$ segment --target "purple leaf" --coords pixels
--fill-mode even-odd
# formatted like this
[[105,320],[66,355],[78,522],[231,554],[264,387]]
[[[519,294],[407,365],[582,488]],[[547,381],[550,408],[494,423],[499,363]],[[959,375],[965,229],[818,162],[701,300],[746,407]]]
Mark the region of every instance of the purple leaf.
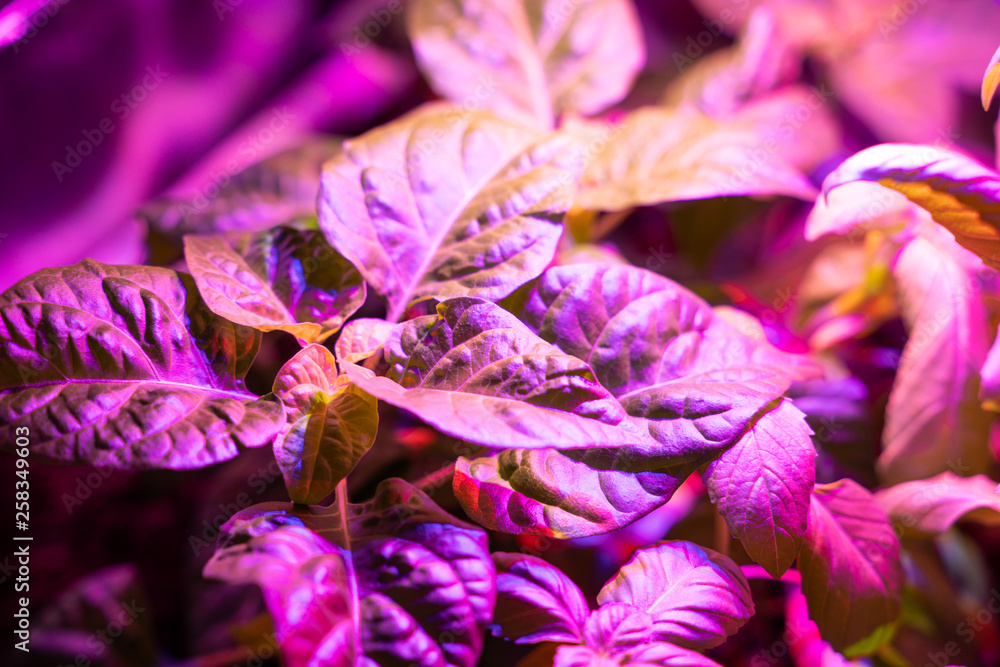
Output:
[[734,444],[755,419],[789,388],[791,382],[816,373],[809,361],[777,350],[767,343],[748,336],[719,317],[707,303],[674,282],[643,269],[592,264],[555,267],[541,277],[525,308],[525,320],[546,340],[590,364],[598,380],[614,394],[631,417],[655,439],[655,444],[590,453],[584,461],[598,467],[632,470],[649,469],[686,460],[700,465]]
[[688,542],[663,542],[653,547],[639,550],[601,590],[597,599],[601,605],[617,602],[627,603],[648,613],[653,619],[653,639],[692,649],[705,649],[719,645],[747,621],[754,611],[749,585],[736,564],[725,556]]
[[260,398],[243,390],[242,380],[260,345],[260,334],[220,318],[207,309],[189,276],[165,269],[133,266],[112,266],[86,260],[74,266],[42,270],[17,283],[0,297],[0,436],[7,445],[13,444],[15,429],[27,427],[32,435],[32,452],[54,461],[123,468],[198,468],[232,458],[243,448],[269,444],[283,422],[280,404],[273,396]]
[[891,483],[934,475],[960,463],[970,473],[985,472],[989,467],[988,434],[994,415],[982,408],[980,402],[980,369],[987,357],[990,334],[987,309],[980,284],[967,266],[967,260],[976,261],[942,232],[945,238],[915,238],[902,249],[893,267],[903,318],[910,332],[886,408],[886,421],[882,436],[883,449],[878,461],[878,470],[884,482]]
[[534,556],[508,553],[493,553],[493,559],[497,569],[497,602],[493,620],[493,634],[520,643],[535,643],[547,641],[566,643],[580,643],[584,641],[584,628],[590,614],[587,603],[577,585],[557,568]]
[[320,224],[331,243],[361,271],[366,281],[389,301],[388,320],[398,321],[412,300],[433,297],[476,296],[493,300],[502,298],[538,275],[553,258],[562,230],[560,213],[569,210],[579,167],[574,165],[570,138],[558,135],[541,138],[535,132],[498,119],[489,114],[433,103],[344,144],[343,153],[325,164],[320,197]]
[[199,196],[191,200],[171,198],[154,201],[143,208],[138,215],[156,232],[178,240],[185,234],[213,234],[231,231],[259,231],[300,218],[314,218],[316,214],[316,199],[319,188],[321,165],[340,151],[341,140],[330,137],[317,137],[301,145],[265,159],[234,175],[227,183],[223,183],[215,197]]
[[881,506],[888,514],[897,532],[905,536],[938,536],[960,521],[996,525],[1000,524],[1000,494],[996,493],[997,482],[983,475],[960,477],[949,471],[929,479],[905,482],[878,492],[874,495]]
[[571,448],[620,445],[630,443],[654,444],[627,420],[625,412],[612,395],[598,383],[588,365],[536,337],[517,318],[493,303],[474,298],[456,298],[439,303],[436,316],[420,317],[397,326],[385,346],[385,356],[390,366],[388,377],[375,377],[369,371],[345,363],[344,370],[362,389],[394,405],[405,408],[447,434],[482,445],[494,447]]
[[626,526],[666,503],[692,470],[688,468],[676,473],[660,472],[632,472],[610,469],[597,469],[568,457],[566,452],[542,449],[538,450],[512,450],[470,460],[461,456],[457,461],[453,486],[455,494],[465,511],[471,518],[489,529],[507,533],[538,534],[562,539],[592,536]]
[[857,181],[872,181],[902,193],[911,201],[927,210],[935,220],[954,235],[959,244],[978,255],[987,266],[1000,269],[1000,174],[957,152],[932,146],[903,144],[882,144],[859,152],[840,165],[823,183],[823,190],[827,193],[841,185]]
[[275,457],[281,470],[292,501],[303,504],[317,503],[334,491],[337,484],[349,474],[357,462],[373,443],[378,427],[377,401],[343,376],[338,376],[333,355],[324,347],[313,344],[303,349],[284,365],[277,375],[272,390],[285,406],[287,427],[273,444]]
[[790,567],[800,551],[807,527],[811,494],[815,478],[815,451],[811,439],[812,431],[805,421],[805,415],[785,399],[778,406],[764,414],[739,442],[708,465],[704,478],[710,496],[732,532],[742,543],[748,554],[772,576],[778,579]]
[[371,318],[360,318],[348,322],[343,328],[337,340],[335,347],[335,353],[337,358],[348,363],[361,364],[372,356],[382,357],[382,348],[395,325],[383,320]]
[[[737,119],[718,121],[690,107],[677,108],[642,107],[631,112],[617,126],[601,121],[576,121],[566,127],[593,156],[585,167],[576,206],[592,210],[617,211],[645,205],[728,196],[759,195],[785,195],[811,201],[816,195],[815,189],[805,176],[778,154],[768,154],[762,147],[767,137],[760,134],[758,126],[765,125],[754,119],[744,122]],[[757,156],[762,153],[767,156],[763,162]]]
[[461,667],[474,667],[482,647],[482,632],[492,617],[497,583],[485,533],[451,517],[432,502],[425,494],[397,478],[382,482],[373,499],[364,503],[325,507],[267,503],[238,512],[222,527],[222,545],[205,569],[205,575],[235,583],[259,583],[279,631],[278,638],[289,667],[326,665],[320,660],[350,660],[352,643],[360,646],[357,656],[360,665],[421,664]]
[[630,604],[619,602],[613,602],[602,605],[590,614],[585,627],[585,644],[597,650],[601,650],[612,655],[627,653],[649,643],[653,632],[653,619],[648,613]]
[[265,331],[284,330],[307,343],[321,342],[336,332],[342,325],[365,301],[366,289],[359,272],[327,243],[319,231],[281,226],[259,233],[208,237],[186,236],[184,240],[187,264],[207,305],[217,314],[235,323]]
[[837,650],[850,657],[850,647],[868,637],[881,627],[895,621],[900,614],[900,598],[903,581],[899,541],[885,513],[871,494],[852,480],[841,480],[835,483],[815,486],[810,510],[809,529],[797,564],[802,576],[802,590],[808,600],[809,614],[819,627],[823,637]]
[[475,92],[477,101],[504,117],[525,121],[546,129],[554,126],[555,117],[565,112],[596,113],[624,98],[645,61],[642,31],[631,0],[580,0],[571,4],[561,4],[560,0],[527,0],[475,2],[468,0],[417,0],[408,15],[408,30],[418,62],[434,90],[444,97],[460,103]]

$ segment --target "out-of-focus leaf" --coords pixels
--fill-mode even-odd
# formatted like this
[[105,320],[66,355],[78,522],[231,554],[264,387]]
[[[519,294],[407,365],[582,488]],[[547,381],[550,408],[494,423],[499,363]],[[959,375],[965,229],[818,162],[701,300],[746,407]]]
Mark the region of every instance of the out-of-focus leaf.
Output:
[[[123,665],[160,665],[159,650],[154,631],[154,614],[136,568],[132,565],[116,565],[88,574],[61,594],[54,604],[43,610],[32,622],[29,652],[36,664],[87,664],[96,667],[119,667]],[[115,626],[119,633],[112,642],[96,641],[97,637],[108,637]]]
[[185,234],[214,234],[231,231],[258,231],[299,218],[308,218],[316,216],[316,199],[319,187],[321,165],[340,151],[341,139],[329,137],[317,137],[296,147],[267,158],[231,176],[224,175],[217,191],[187,199],[163,199],[150,203],[139,212],[139,216],[156,232],[178,240]]
[[551,268],[541,277],[525,308],[524,320],[544,338],[575,357],[586,360],[602,385],[615,395],[636,424],[648,430],[656,444],[651,447],[642,445],[587,453],[581,460],[598,467],[625,470],[646,470],[688,462],[700,466],[735,443],[758,416],[786,391],[793,380],[816,375],[817,369],[805,359],[781,351],[742,333],[717,316],[708,304],[676,283],[649,271],[632,267],[583,264]]
[[569,137],[557,134],[540,139],[536,133],[480,111],[468,111],[442,104],[431,104],[344,144],[343,152],[324,166],[319,204],[321,226],[331,243],[360,270],[368,283],[389,301],[388,319],[397,322],[413,299],[470,295],[497,301],[538,275],[553,258],[562,232],[561,215],[570,208],[579,170],[578,148]]
[[780,578],[791,565],[799,553],[807,528],[810,500],[815,479],[815,452],[810,438],[812,431],[805,421],[805,416],[786,399],[776,407],[764,414],[736,444],[708,465],[704,478],[710,496],[733,533],[742,543],[748,554],[774,578]]
[[589,365],[533,335],[519,319],[493,303],[475,298],[454,298],[438,304],[437,315],[417,318],[396,326],[385,346],[385,355],[390,367],[387,377],[376,377],[362,368],[345,363],[344,370],[360,387],[381,399],[412,412],[440,430],[458,438],[491,447],[574,448],[650,443],[650,439],[627,420],[625,412],[612,395],[598,383]]
[[317,503],[334,491],[338,482],[346,477],[373,442],[378,428],[377,400],[354,385],[346,376],[338,375],[333,355],[324,347],[314,344],[303,349],[284,365],[277,374],[272,391],[284,404],[288,428],[274,443],[274,453],[293,502],[304,504]]
[[6,448],[14,446],[16,429],[26,427],[30,432],[33,453],[51,460],[119,468],[198,468],[232,458],[243,448],[269,444],[283,422],[280,403],[272,396],[260,398],[243,390],[243,379],[260,345],[260,332],[236,326],[208,310],[190,276],[165,269],[135,266],[113,266],[86,260],[74,266],[41,270],[16,284],[0,297],[0,435]]
[[883,433],[883,451],[877,463],[882,480],[891,483],[930,476],[960,465],[969,473],[985,472],[989,467],[988,434],[993,415],[980,406],[980,370],[986,358],[989,344],[988,318],[980,284],[963,264],[962,251],[943,233],[944,238],[934,239],[920,237],[909,242],[897,256],[893,272],[901,302],[902,316],[909,330],[909,340],[904,348],[886,410],[886,421]]
[[807,536],[797,564],[802,576],[802,589],[808,601],[809,614],[819,627],[824,639],[841,652],[871,635],[880,627],[894,622],[899,614],[903,574],[900,562],[900,544],[887,516],[871,493],[851,480],[841,480],[832,484],[816,486],[813,493]]
[[642,31],[631,0],[580,0],[570,3],[554,0],[418,0],[410,7],[408,29],[419,65],[438,94],[459,104],[474,98],[480,107],[488,108],[505,117],[551,128],[558,114],[575,111],[589,116],[624,98],[645,61]]
[[678,471],[635,472],[596,468],[568,457],[567,453],[550,449],[532,450],[514,450],[472,459],[461,457],[457,460],[453,486],[456,496],[466,513],[477,522],[489,529],[507,533],[538,534],[563,539],[592,536],[626,526],[666,503],[695,467],[691,466]]
[[665,202],[745,195],[783,195],[811,200],[815,197],[815,189],[799,171],[785,161],[778,151],[768,152],[753,123],[743,125],[739,120],[717,121],[691,108],[672,109],[645,107],[630,113],[618,124],[582,120],[567,125],[567,131],[575,135],[593,156],[586,164],[575,205],[586,209],[612,211]]
[[649,614],[653,619],[652,639],[698,650],[717,646],[747,621],[754,611],[749,585],[737,565],[727,557],[689,542],[667,541],[646,549],[639,550],[602,589],[597,596],[598,604],[605,605],[614,602],[627,603]]
[[318,230],[281,226],[263,232],[237,235],[227,239],[221,236],[185,236],[184,241],[187,264],[206,303],[215,313],[235,323],[266,331],[283,330],[310,344],[321,342],[336,332],[342,325],[364,302],[366,295],[365,285],[358,271],[328,244]]
[[548,641],[567,643],[581,643],[584,638],[584,630],[590,611],[586,601],[577,585],[558,569],[540,558],[524,554],[494,553],[493,557],[497,570],[497,603],[493,619],[493,634],[518,643],[534,643]]
[[235,583],[256,583],[261,586],[275,622],[285,663],[290,667],[409,664],[474,667],[482,650],[482,632],[491,619],[497,583],[485,533],[451,517],[417,489],[396,478],[381,482],[372,501],[324,507],[271,503],[254,506],[235,514],[222,528],[222,545],[205,568],[205,575]]
[[839,186],[857,181],[872,181],[902,193],[911,201],[928,211],[933,219],[951,232],[959,244],[978,255],[987,266],[1000,269],[1000,174],[957,152],[931,146],[900,144],[883,144],[866,149],[848,159],[825,179],[822,190],[827,193]]
[[867,231],[886,229],[901,229],[908,226],[915,226],[930,218],[928,213],[908,200],[904,194],[867,181],[856,181],[836,187],[817,199],[806,221],[805,238],[810,241],[814,241],[827,234],[848,235],[852,238],[861,239]]
[[997,482],[983,475],[960,477],[949,471],[928,479],[905,482],[877,492],[876,498],[887,513],[899,533],[908,536],[935,536],[944,532],[960,521],[965,521],[990,525],[1000,525],[1000,494],[996,493]]
[[1000,86],[1000,48],[994,54],[986,68],[983,78],[981,90],[981,100],[983,108],[988,111],[998,86]]
[[382,354],[382,347],[388,338],[395,325],[380,319],[370,318],[359,318],[350,322],[343,328],[335,346],[335,352],[338,359],[351,363],[358,364],[373,356]]

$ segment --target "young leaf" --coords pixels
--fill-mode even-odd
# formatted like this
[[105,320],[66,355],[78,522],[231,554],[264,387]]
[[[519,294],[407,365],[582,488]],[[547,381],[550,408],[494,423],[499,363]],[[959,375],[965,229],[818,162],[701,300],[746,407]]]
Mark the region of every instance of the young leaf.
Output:
[[809,614],[819,627],[824,639],[841,653],[869,636],[879,628],[895,621],[899,615],[903,574],[900,562],[900,544],[886,515],[870,492],[851,480],[841,480],[835,483],[815,486],[810,509],[809,526],[798,564],[802,577],[802,590],[808,600]]
[[639,550],[599,592],[597,599],[602,606],[615,602],[627,603],[649,614],[653,619],[652,639],[691,649],[707,649],[718,645],[742,626],[754,612],[749,585],[737,565],[727,557],[689,542],[667,541],[646,549]]
[[204,299],[213,312],[235,323],[266,331],[283,330],[310,344],[321,342],[333,334],[364,302],[366,295],[365,285],[357,269],[326,243],[320,231],[282,226],[263,232],[233,236],[229,239],[219,236],[208,237],[188,236],[184,238],[186,262]]
[[278,630],[278,638],[286,664],[293,667],[333,664],[362,665],[415,664],[474,667],[482,649],[482,632],[490,621],[495,601],[495,571],[485,533],[451,517],[418,490],[397,478],[381,482],[372,501],[324,507],[271,503],[254,506],[235,514],[222,528],[222,545],[205,568],[205,575],[235,583],[256,583],[261,586]]
[[492,530],[509,533],[538,534],[561,539],[584,537],[605,533],[630,524],[666,503],[694,468],[690,467],[676,472],[630,472],[612,469],[598,469],[568,457],[567,453],[549,449],[534,450],[508,450],[489,456],[471,459],[461,457],[457,460],[453,484],[455,494],[466,513],[478,523]]
[[577,585],[557,568],[534,556],[509,553],[493,553],[493,559],[497,569],[497,602],[493,620],[493,634],[518,643],[535,643],[547,641],[566,643],[581,643],[584,639],[584,628],[590,613],[586,600]]
[[276,439],[273,446],[276,459],[281,470],[292,501],[303,504],[317,503],[334,491],[337,484],[348,475],[373,442],[378,428],[377,400],[357,387],[344,376],[338,376],[334,356],[324,347],[314,344],[302,349],[278,371],[272,391],[284,403],[288,430]]
[[815,451],[810,438],[812,431],[805,421],[805,416],[787,400],[782,400],[777,407],[765,413],[735,445],[709,464],[703,477],[710,496],[732,532],[741,542],[749,555],[775,578],[780,578],[791,565],[799,553],[807,528],[810,500],[815,479]]
[[816,190],[803,175],[776,153],[769,153],[762,148],[763,140],[751,124],[743,125],[737,120],[719,122],[689,107],[674,109],[645,107],[632,112],[618,125],[592,121],[579,121],[566,127],[582,144],[593,147],[594,156],[586,163],[575,205],[584,209],[613,211],[668,202],[743,195],[784,195],[812,201]]
[[988,435],[993,416],[980,406],[980,370],[986,358],[989,344],[988,318],[980,284],[966,268],[962,252],[944,232],[942,239],[915,238],[901,250],[892,269],[901,301],[902,315],[910,334],[902,355],[887,406],[882,451],[877,465],[881,477],[887,484],[929,476],[949,469],[949,465],[963,465],[970,473],[985,472],[989,467]]
[[1000,495],[996,491],[998,483],[984,475],[960,477],[949,471],[932,478],[901,483],[875,493],[876,498],[889,516],[898,532],[907,536],[938,536],[962,520],[989,525],[1000,525]]
[[346,362],[357,364],[375,355],[382,356],[382,347],[390,335],[394,325],[383,320],[372,318],[358,318],[345,325],[335,345],[336,358]]
[[437,315],[418,318],[396,326],[385,346],[385,356],[390,366],[388,377],[375,377],[364,369],[345,363],[344,370],[362,389],[392,404],[408,410],[449,435],[490,447],[610,447],[633,443],[647,443],[648,438],[626,421],[623,408],[598,382],[585,362],[566,354],[534,335],[514,316],[493,303],[475,298],[454,298],[438,304]]
[[388,319],[397,322],[414,299],[468,295],[496,300],[507,296],[524,283],[536,277],[553,258],[562,232],[561,215],[569,208],[579,166],[572,141],[558,134],[540,140],[536,133],[483,112],[468,112],[447,105],[433,104],[421,108],[396,121],[346,142],[342,153],[324,166],[319,204],[321,226],[331,243],[361,271],[366,281],[389,301]]
[[134,266],[113,266],[87,260],[73,266],[41,270],[12,286],[0,298],[0,438],[9,448],[22,427],[30,429],[33,453],[55,461],[132,469],[155,468],[194,469],[232,458],[243,448],[269,444],[283,422],[280,403],[272,396],[260,398],[243,390],[242,381],[260,345],[260,333],[234,325],[208,310],[189,276],[165,269]]
[[856,181],[872,181],[902,193],[911,201],[927,210],[935,221],[950,231],[961,245],[979,256],[987,266],[1000,269],[1000,174],[957,152],[931,146],[900,144],[882,144],[859,152],[840,165],[822,184],[825,194],[839,186]]
[[984,74],[981,89],[981,100],[984,110],[988,111],[998,86],[1000,86],[1000,48],[994,54],[989,63]]
[[503,117],[530,122],[544,129],[553,128],[556,116],[569,111],[592,115],[622,99],[628,92],[645,59],[641,28],[631,0],[583,0],[565,4],[557,0],[416,0],[408,15],[408,30],[418,63],[437,93],[457,103],[475,96],[479,103]]
[[601,468],[644,471],[688,461],[700,466],[735,443],[756,418],[787,390],[793,380],[815,375],[816,369],[804,359],[777,350],[768,344],[741,333],[717,315],[707,303],[674,282],[641,268],[588,264],[551,268],[541,277],[526,306],[524,320],[542,336],[566,352],[588,362],[601,384],[615,395],[636,424],[648,430],[656,444],[651,447],[636,446],[591,453],[583,461]]

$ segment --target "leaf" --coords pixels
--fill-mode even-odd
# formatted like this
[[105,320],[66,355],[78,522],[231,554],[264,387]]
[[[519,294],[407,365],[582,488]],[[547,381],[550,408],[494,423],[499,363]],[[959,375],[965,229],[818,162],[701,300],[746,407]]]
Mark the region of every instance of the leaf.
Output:
[[989,466],[988,435],[993,416],[980,407],[980,371],[986,358],[989,344],[988,318],[980,282],[963,264],[962,251],[945,235],[943,239],[915,238],[901,250],[892,269],[901,301],[902,316],[909,330],[909,340],[904,348],[886,410],[882,452],[877,465],[881,479],[889,483],[930,476],[961,464],[970,473],[985,472]]
[[621,470],[596,468],[570,458],[563,452],[549,449],[531,450],[514,450],[472,459],[461,457],[457,460],[453,485],[456,497],[469,517],[489,529],[507,533],[536,534],[562,539],[585,537],[605,533],[630,524],[666,503],[692,471],[693,467],[670,472],[630,472]]
[[436,92],[457,103],[474,98],[478,106],[485,106],[503,117],[530,122],[544,129],[553,128],[557,115],[574,111],[590,116],[623,99],[646,60],[641,28],[631,0],[580,0],[571,4],[554,0],[416,0],[408,14],[408,31],[419,65]]
[[343,153],[325,164],[319,203],[320,225],[333,246],[359,269],[367,282],[390,302],[387,319],[398,322],[413,299],[475,296],[497,301],[538,275],[553,258],[562,232],[562,213],[569,209],[579,168],[575,145],[562,134],[539,139],[538,133],[479,112],[433,103],[344,144]]
[[293,502],[304,504],[317,503],[334,491],[337,484],[349,474],[363,454],[372,446],[378,427],[377,400],[354,385],[346,376],[338,375],[333,355],[324,347],[313,344],[303,349],[284,365],[278,373],[272,391],[284,404],[287,420],[287,431],[276,439],[273,446],[276,459]]
[[351,363],[359,363],[375,355],[382,356],[382,347],[388,338],[394,326],[393,324],[380,319],[370,318],[359,318],[347,323],[342,330],[335,346],[335,354],[338,359]]
[[806,541],[799,556],[798,567],[802,576],[802,590],[808,600],[809,614],[819,627],[824,639],[840,652],[871,635],[875,630],[896,620],[899,615],[903,574],[900,562],[900,545],[885,513],[871,494],[852,480],[841,480],[832,484],[817,485],[813,493]]
[[727,557],[689,542],[667,541],[646,549],[639,550],[600,591],[597,598],[599,604],[604,605],[614,602],[624,602],[648,613],[653,619],[652,639],[691,649],[706,649],[719,645],[747,621],[754,611],[749,585],[737,565]]
[[390,367],[387,377],[375,377],[364,369],[345,363],[344,370],[359,387],[383,400],[410,411],[433,426],[454,437],[491,447],[578,447],[613,446],[649,440],[625,420],[625,412],[611,394],[598,383],[588,365],[536,337],[518,319],[495,304],[476,298],[455,298],[439,303],[436,316],[424,316],[398,325],[385,345],[385,355]]
[[308,343],[321,342],[336,332],[364,302],[366,295],[365,285],[356,269],[329,245],[319,231],[282,226],[264,232],[234,236],[228,240],[220,236],[207,237],[185,236],[184,241],[187,264],[204,299],[213,312],[235,323],[266,331],[283,330]]
[[674,282],[644,269],[591,264],[556,267],[543,273],[525,308],[524,320],[544,339],[589,364],[600,383],[616,396],[635,424],[647,430],[655,443],[589,452],[581,460],[600,468],[627,470],[651,470],[661,466],[689,463],[699,467],[738,441],[753,421],[783,395],[793,380],[816,375],[816,368],[804,358],[778,351],[767,343],[745,335],[718,316],[707,303]]
[[[31,664],[87,664],[96,667],[118,667],[122,665],[161,665],[160,648],[155,636],[152,610],[137,568],[131,564],[121,564],[89,573],[62,592],[54,603],[32,618],[30,641]],[[113,627],[118,629],[113,642],[97,642],[98,637],[109,637]],[[8,658],[9,664],[19,664],[16,658]]]
[[1000,86],[1000,48],[994,54],[989,63],[984,74],[981,89],[981,100],[984,110],[988,111],[998,86]]
[[764,414],[757,422],[735,445],[709,464],[703,477],[711,499],[735,536],[740,540],[750,557],[776,579],[781,577],[798,555],[807,529],[810,500],[815,477],[815,451],[810,438],[812,431],[805,421],[805,415],[784,399],[778,406]]
[[221,529],[222,545],[205,568],[205,576],[235,583],[256,583],[261,586],[275,621],[284,660],[288,667],[355,665],[351,647],[356,647],[357,665],[415,664],[474,667],[482,649],[482,632],[491,619],[495,598],[495,572],[485,533],[446,514],[422,492],[399,479],[382,481],[371,501],[326,507],[268,503],[248,508],[234,515]]
[[940,535],[959,522],[971,522],[989,525],[1000,525],[1000,495],[996,491],[998,483],[984,475],[960,477],[949,471],[928,479],[905,482],[877,492],[875,496],[883,509],[887,512],[896,532],[904,536],[928,537]]
[[268,445],[282,424],[281,405],[273,396],[261,398],[244,391],[242,381],[260,345],[260,333],[238,327],[209,311],[188,275],[161,268],[107,265],[86,259],[77,265],[42,270],[17,283],[0,297],[0,439],[12,448],[17,430],[26,427],[31,435],[31,454],[55,461],[130,469],[162,468],[185,469],[205,466],[235,457],[244,448]]
[[493,559],[497,569],[497,601],[493,621],[493,634],[518,643],[558,642],[567,643],[581,643],[584,638],[584,627],[587,623],[590,610],[578,586],[557,568],[537,557],[522,554],[494,553]]
[[953,234],[960,245],[978,255],[988,267],[1000,268],[1000,196],[1000,174],[955,151],[929,146],[902,144],[882,144],[859,152],[840,165],[823,183],[823,192],[828,193],[839,186],[856,181],[871,181],[904,194],[909,200],[927,210],[935,220]]
[[214,174],[219,182],[191,198],[165,198],[150,203],[138,213],[156,233],[178,240],[185,234],[215,234],[231,231],[258,231],[296,219],[315,217],[321,165],[340,151],[341,139],[321,136],[312,138],[298,146],[276,154],[235,173]]
[[645,107],[631,112],[617,125],[593,121],[580,121],[567,125],[566,130],[575,135],[593,157],[586,163],[575,205],[583,209],[615,211],[658,203],[743,195],[784,195],[812,201],[816,191],[805,177],[775,152],[768,153],[752,124],[743,126],[737,121],[717,121],[691,108],[672,109]]
[[653,620],[649,614],[629,604],[612,602],[601,606],[590,614],[585,627],[585,644],[604,654],[619,655],[636,649],[649,643],[652,633]]

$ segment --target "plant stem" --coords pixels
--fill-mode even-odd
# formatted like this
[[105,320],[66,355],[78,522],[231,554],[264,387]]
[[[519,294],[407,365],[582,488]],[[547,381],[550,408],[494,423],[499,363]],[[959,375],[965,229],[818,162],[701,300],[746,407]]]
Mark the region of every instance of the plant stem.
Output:
[[715,531],[714,541],[716,546],[716,550],[724,555],[729,556],[731,535],[729,527],[724,518],[716,510],[714,527]]
[[412,483],[412,485],[430,495],[446,484],[450,483],[453,478],[456,464],[452,463],[442,468],[429,474]]

